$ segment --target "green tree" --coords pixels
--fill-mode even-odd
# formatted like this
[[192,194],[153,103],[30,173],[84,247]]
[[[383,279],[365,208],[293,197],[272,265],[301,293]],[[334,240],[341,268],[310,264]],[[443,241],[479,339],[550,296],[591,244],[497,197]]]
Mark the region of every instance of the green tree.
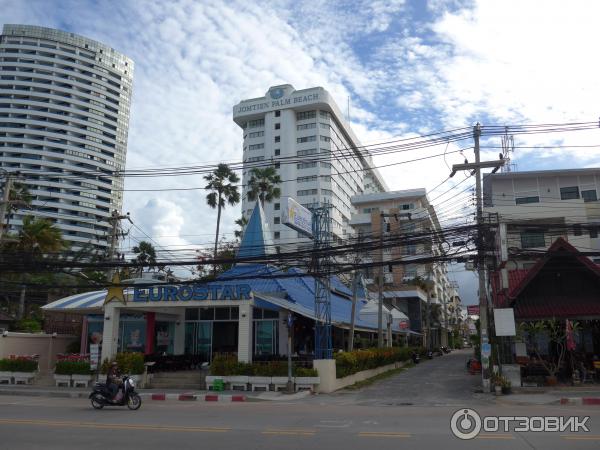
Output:
[[[211,191],[206,197],[207,203],[210,207],[217,210],[217,217],[216,232],[213,257],[217,258],[221,215],[222,209],[228,204],[233,206],[240,202],[240,195],[237,184],[240,181],[238,175],[230,169],[228,165],[221,163],[213,172],[203,177],[208,183],[204,188]],[[216,276],[217,269],[215,265],[213,271]]]
[[271,166],[263,168],[254,168],[250,171],[251,177],[248,184],[250,189],[248,192],[248,198],[250,201],[254,201],[258,198],[263,206],[265,202],[270,202],[274,199],[278,199],[281,194],[281,190],[277,185],[281,184],[281,179],[274,166]]
[[150,243],[146,241],[140,241],[139,245],[133,247],[132,250],[137,256],[131,261],[137,264],[141,264],[140,271],[145,267],[152,269],[157,267],[156,252],[154,246]]
[[236,238],[241,240],[243,236],[244,230],[247,224],[248,224],[248,220],[245,216],[241,216],[240,218],[235,221],[235,224],[239,226],[241,228],[234,231],[234,234]]

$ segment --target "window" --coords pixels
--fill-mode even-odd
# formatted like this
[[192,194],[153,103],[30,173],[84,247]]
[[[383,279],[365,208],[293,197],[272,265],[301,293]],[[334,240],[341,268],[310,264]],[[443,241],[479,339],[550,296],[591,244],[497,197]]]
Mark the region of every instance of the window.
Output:
[[280,239],[280,232],[276,231],[275,233],[274,231],[274,238],[276,239]]
[[309,149],[301,150],[297,152],[297,156],[305,156],[317,154],[317,149],[315,148],[311,149]]
[[545,239],[543,231],[525,231],[521,233],[521,244],[522,248],[545,247]]
[[274,203],[274,210],[280,210],[280,203]]
[[409,203],[411,204],[403,204],[402,206],[402,210],[407,210],[414,209],[415,206],[414,203]]
[[597,195],[596,190],[582,190],[581,193],[582,197],[585,203],[586,202],[597,201]]
[[330,142],[331,140],[331,138],[326,136],[322,136],[321,134],[320,139],[320,141],[325,142]]
[[582,234],[582,229],[580,224],[577,224],[573,225],[573,232],[575,236],[581,236]]
[[264,126],[264,119],[255,119],[257,120],[252,120],[248,121],[247,126],[249,128],[254,128]]
[[330,113],[325,111],[320,111],[320,117],[325,119],[329,119],[330,115]]
[[590,238],[594,239],[597,238],[598,238],[598,227],[590,227],[589,232]]
[[257,132],[252,132],[248,134],[248,137],[251,138],[261,137],[264,136],[264,131],[261,131]]
[[309,136],[298,138],[297,139],[297,143],[313,142],[316,141],[316,137],[314,134],[313,136]]
[[281,155],[280,154],[280,149],[275,149],[274,151],[274,155],[277,156]]
[[314,123],[307,123],[309,124],[305,124],[297,125],[297,130],[299,131],[301,130],[312,129],[316,128],[316,124]]
[[249,145],[248,148],[250,150],[254,150],[263,149],[264,147],[264,143],[260,143],[262,144],[257,144]]
[[274,129],[277,130],[279,130],[281,125],[280,123],[275,123],[274,125]]
[[280,224],[280,217],[274,217],[274,224]]
[[246,162],[255,162],[264,160],[264,157],[262,156],[259,156],[255,157],[251,157],[246,160]]
[[298,177],[297,180],[298,183],[309,182],[317,181],[317,175],[314,175],[312,176]]
[[296,115],[297,120],[302,120],[316,118],[316,111],[306,111],[304,112],[298,112]]
[[579,189],[577,186],[569,187],[560,188],[561,200],[576,199],[580,198],[579,197]]
[[317,189],[309,189],[305,190],[298,190],[297,192],[297,196],[302,196],[317,195],[318,191]]
[[526,204],[533,203],[539,203],[539,196],[531,196],[527,197],[518,197],[515,199],[516,205]]
[[304,169],[313,168],[317,167],[317,162],[311,162],[307,163],[303,163],[297,164],[297,169]]
[[280,110],[276,110],[275,113],[275,117],[280,117],[281,113],[281,112]]
[[280,142],[280,136],[275,136],[274,138],[274,142],[276,143]]

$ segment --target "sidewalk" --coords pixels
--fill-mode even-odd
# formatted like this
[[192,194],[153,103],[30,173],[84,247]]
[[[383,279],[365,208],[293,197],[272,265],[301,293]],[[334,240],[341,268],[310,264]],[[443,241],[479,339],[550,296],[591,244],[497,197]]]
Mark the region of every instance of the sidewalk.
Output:
[[566,386],[562,387],[527,389],[518,389],[512,394],[495,397],[496,403],[504,405],[569,405],[600,405],[600,387],[591,386],[573,387]]
[[[280,392],[225,391],[221,392],[195,390],[189,391],[185,391],[174,389],[139,389],[137,391],[144,400],[153,400],[158,401],[175,400],[188,401],[192,400],[209,401],[293,401],[302,399],[311,395],[310,391],[303,391],[292,394],[287,394]],[[87,398],[92,391],[92,387],[86,388],[60,387],[47,387],[31,385],[0,385],[0,395],[23,396],[49,397],[60,398]]]

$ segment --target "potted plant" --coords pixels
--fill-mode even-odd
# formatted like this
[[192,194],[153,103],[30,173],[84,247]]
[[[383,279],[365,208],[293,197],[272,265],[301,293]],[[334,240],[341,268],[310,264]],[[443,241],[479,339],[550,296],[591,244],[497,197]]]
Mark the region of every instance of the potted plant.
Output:
[[38,361],[30,357],[21,356],[14,358],[0,360],[0,371],[6,373],[7,371],[10,375],[8,376],[13,380],[15,384],[21,382],[27,383],[36,376],[34,374],[38,369]]
[[495,394],[495,395],[499,396],[502,395],[502,390],[501,377],[500,375],[496,373],[492,373],[491,377],[490,378],[491,386],[492,384]]
[[501,376],[500,385],[501,383],[501,390],[502,394],[506,395],[511,393],[511,383],[506,377],[502,376]]

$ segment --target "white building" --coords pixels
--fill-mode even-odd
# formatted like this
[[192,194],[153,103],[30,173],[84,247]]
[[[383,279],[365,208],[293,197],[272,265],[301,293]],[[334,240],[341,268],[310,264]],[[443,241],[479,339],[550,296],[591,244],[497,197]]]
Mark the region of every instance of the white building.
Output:
[[25,213],[52,220],[60,229],[74,250],[89,242],[100,250],[107,249],[110,226],[108,220],[112,211],[121,211],[123,180],[112,175],[113,171],[125,169],[125,162],[134,64],[130,59],[104,44],[67,32],[35,26],[5,25],[0,40],[0,168],[10,172],[19,171],[33,198],[31,210],[19,210],[10,217],[9,230],[18,231]]
[[580,251],[600,251],[600,241],[598,234],[600,227],[600,205],[597,200],[600,189],[600,168],[589,169],[576,169],[501,173],[485,175],[483,184],[484,192],[484,212],[493,215],[489,218],[492,222],[499,221],[498,246],[498,256],[501,263],[511,260],[510,269],[527,269],[535,263],[519,258],[513,259],[508,255],[518,249],[523,249],[527,251],[548,249],[558,237],[562,237]]
[[290,84],[271,87],[264,97],[245,100],[234,106],[233,119],[243,130],[243,153],[244,167],[242,180],[244,185],[242,206],[243,214],[248,219],[253,209],[253,203],[247,200],[247,186],[252,168],[273,165],[277,168],[282,180],[281,188],[281,199],[265,205],[265,213],[270,222],[274,243],[282,250],[286,244],[291,246],[302,240],[297,233],[280,223],[281,201],[286,197],[294,198],[306,207],[327,204],[331,204],[331,229],[335,242],[343,239],[350,231],[349,223],[353,209],[351,197],[361,193],[386,191],[387,187],[377,169],[373,168],[371,157],[354,134],[331,96],[325,89],[318,87],[296,91]]

